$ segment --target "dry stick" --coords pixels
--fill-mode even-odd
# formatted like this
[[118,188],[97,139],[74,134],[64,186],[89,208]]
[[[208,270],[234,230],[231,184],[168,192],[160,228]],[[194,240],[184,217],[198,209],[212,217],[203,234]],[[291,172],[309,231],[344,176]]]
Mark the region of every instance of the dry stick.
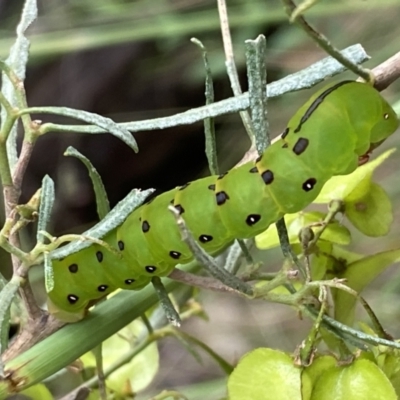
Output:
[[[21,151],[13,176],[13,187],[10,188],[9,199],[5,195],[7,213],[11,213],[14,207],[18,202],[21,192],[22,181],[28,164],[33,151],[34,144],[25,140],[24,139]],[[37,306],[30,283],[29,283],[28,279],[20,290],[20,294],[28,313],[30,320],[35,320],[41,318],[44,312]],[[12,256],[13,259],[14,273],[26,278],[27,272],[23,267],[21,261],[14,256]],[[17,233],[10,235],[9,242],[14,246],[20,248],[20,243],[19,236]]]
[[385,89],[392,83],[400,77],[400,51],[394,55],[373,69],[372,68],[372,72],[374,77],[374,86],[377,90],[381,91]]
[[[211,175],[219,175],[219,170],[216,145],[215,130],[214,118],[208,117],[203,120],[205,136],[205,151],[208,162],[208,164]],[[201,49],[205,71],[205,90],[206,106],[215,102],[212,74],[207,55],[207,51],[202,42],[195,38],[192,38],[191,41],[197,45]]]
[[209,277],[205,277],[194,274],[180,270],[179,268],[176,268],[167,276],[172,279],[186,284],[192,286],[209,290],[220,292],[225,292],[235,294],[239,294],[238,291],[224,284],[220,281],[216,279]]
[[[242,94],[242,92],[239,81],[237,70],[235,65],[234,56],[230,31],[226,4],[225,0],[218,0],[218,7],[221,30],[226,61],[225,62],[227,70],[228,75],[230,80],[232,90],[235,96],[238,96]],[[253,144],[254,142],[254,138],[251,119],[247,111],[240,111],[240,115],[245,128],[250,139]]]

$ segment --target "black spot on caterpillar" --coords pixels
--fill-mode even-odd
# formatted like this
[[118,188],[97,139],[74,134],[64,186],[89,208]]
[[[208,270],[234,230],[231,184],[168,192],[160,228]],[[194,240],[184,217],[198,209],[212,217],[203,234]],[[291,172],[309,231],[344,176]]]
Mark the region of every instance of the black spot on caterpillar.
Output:
[[304,182],[302,186],[303,190],[307,192],[312,190],[316,184],[317,182],[315,178],[311,178]]
[[271,184],[274,180],[274,175],[272,171],[268,170],[265,170],[261,175],[262,178],[265,184],[267,185]]
[[143,221],[142,224],[142,231],[145,233],[149,231],[150,230],[150,226],[148,222],[149,221]]
[[221,205],[225,204],[228,199],[229,201],[229,197],[227,193],[223,191],[216,193],[216,199],[217,205]]
[[299,138],[293,148],[293,152],[297,155],[299,155],[303,153],[307,148],[309,143],[309,140],[305,138]]

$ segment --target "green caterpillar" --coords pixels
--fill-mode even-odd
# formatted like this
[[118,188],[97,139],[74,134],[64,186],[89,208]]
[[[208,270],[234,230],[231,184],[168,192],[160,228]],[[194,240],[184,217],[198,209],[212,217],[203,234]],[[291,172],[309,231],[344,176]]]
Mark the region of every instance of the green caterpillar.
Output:
[[139,290],[148,284],[153,276],[167,276],[176,265],[192,261],[192,254],[182,240],[174,218],[167,206],[172,204],[182,215],[193,235],[201,246],[211,255],[217,254],[231,244],[234,239],[254,237],[286,214],[300,211],[315,199],[325,183],[334,175],[349,174],[368,158],[368,154],[394,132],[398,126],[397,116],[390,106],[372,86],[352,81],[344,81],[324,88],[312,96],[291,119],[279,140],[272,145],[254,162],[249,162],[220,176],[211,176],[191,182],[162,194],[132,212],[121,225],[102,238],[118,252],[107,251],[103,246],[95,243],[63,259],[53,259],[54,287],[49,296],[51,307],[69,313],[83,315],[91,304],[118,288],[133,290]]

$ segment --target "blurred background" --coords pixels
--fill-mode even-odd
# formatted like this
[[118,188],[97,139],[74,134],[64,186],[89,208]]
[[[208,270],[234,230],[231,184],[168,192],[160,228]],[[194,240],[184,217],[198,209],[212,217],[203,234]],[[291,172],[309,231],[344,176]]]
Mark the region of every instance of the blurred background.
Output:
[[[216,2],[210,0],[40,0],[39,18],[29,30],[31,53],[25,82],[29,106],[65,106],[97,113],[111,118],[118,122],[133,121],[171,115],[204,104],[204,69],[200,49],[189,41],[193,37],[200,39],[207,48],[215,85],[215,100],[221,100],[233,96],[225,70],[223,51]],[[112,205],[122,198],[133,188],[155,188],[162,191],[208,174],[204,149],[203,124],[199,123],[190,126],[134,134],[141,152],[136,154],[112,135],[93,135],[50,133],[38,141],[24,180],[22,201],[27,201],[38,188],[44,175],[49,174],[56,183],[56,205],[51,232],[55,235],[71,232],[81,232],[97,220],[93,193],[86,169],[76,159],[64,157],[63,152],[71,144],[90,159],[102,177]],[[200,296],[210,320],[192,319],[182,327],[205,342],[230,362],[234,362],[245,352],[256,346],[269,346],[293,351],[309,327],[309,320],[300,320],[290,308],[254,301],[248,301],[223,294],[203,292]],[[228,6],[235,56],[243,91],[247,90],[244,41],[265,34],[268,44],[268,82],[274,81],[308,66],[326,55],[299,28],[289,24],[279,0],[228,0]],[[308,20],[340,49],[360,42],[372,58],[365,66],[372,68],[399,51],[400,23],[400,5],[398,0],[324,0],[307,14]],[[176,340],[166,339],[160,343],[161,370],[151,388],[151,394],[160,388],[199,383],[215,378],[216,391],[221,390],[222,371],[206,355],[201,366]],[[390,237],[370,239],[355,233],[352,251],[372,252],[398,246],[400,229],[400,183],[398,175],[400,155],[395,153],[375,175],[394,201],[395,221]],[[216,129],[221,170],[227,170],[239,161],[250,145],[238,114],[216,118]],[[400,336],[399,310],[394,308],[400,283],[394,267],[383,275],[366,296],[389,331],[395,336]],[[273,137],[281,132],[289,118],[312,92],[302,91],[269,101],[270,126]],[[5,58],[12,43],[23,0],[0,0],[0,57]],[[400,82],[395,82],[384,94],[390,102],[399,101]],[[267,265],[278,265],[282,258],[278,250],[266,253]],[[400,145],[400,134],[389,139],[378,152]],[[73,121],[47,115],[36,115],[43,121],[74,123]],[[0,269],[6,271],[7,261],[3,254]],[[25,237],[25,248],[31,247],[32,239]],[[356,78],[348,73],[339,78]]]

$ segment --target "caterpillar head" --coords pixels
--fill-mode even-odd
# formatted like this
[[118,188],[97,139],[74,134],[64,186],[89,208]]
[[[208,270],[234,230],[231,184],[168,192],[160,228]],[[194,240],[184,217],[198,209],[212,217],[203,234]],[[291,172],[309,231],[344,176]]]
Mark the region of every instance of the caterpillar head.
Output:
[[392,134],[395,132],[399,125],[399,120],[395,112],[392,108],[386,101],[386,100],[380,97],[381,101],[381,118],[378,119],[374,125],[371,130],[370,145],[369,153],[376,148]]

